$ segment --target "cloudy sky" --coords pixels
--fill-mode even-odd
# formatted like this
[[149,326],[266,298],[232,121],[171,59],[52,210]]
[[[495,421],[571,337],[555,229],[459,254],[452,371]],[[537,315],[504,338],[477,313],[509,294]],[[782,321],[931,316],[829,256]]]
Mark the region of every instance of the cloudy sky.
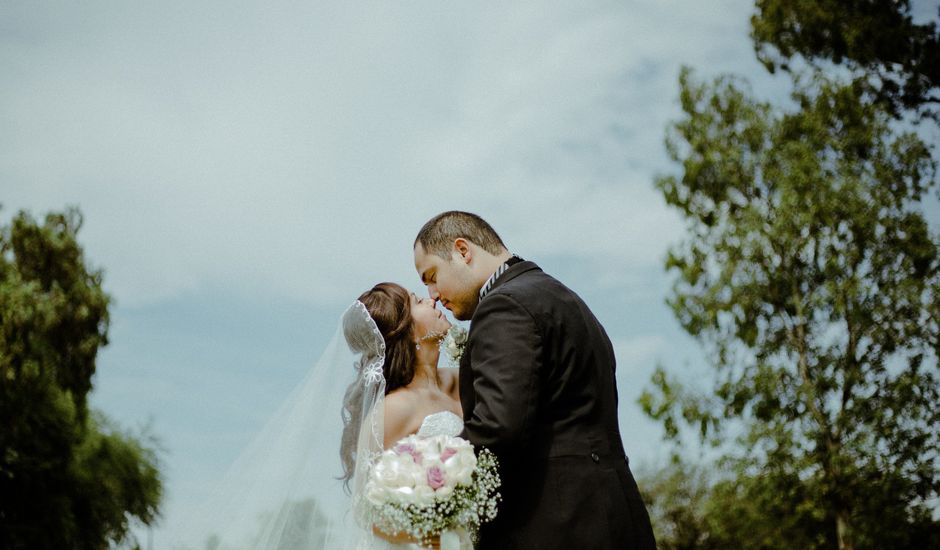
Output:
[[162,442],[168,516],[199,497],[315,360],[345,306],[376,281],[393,279],[421,292],[409,250],[416,231],[431,215],[454,207],[480,213],[496,227],[512,250],[539,263],[581,294],[606,326],[618,350],[622,433],[633,462],[654,464],[666,457],[657,426],[645,419],[635,401],[657,361],[680,375],[701,363],[696,345],[682,334],[663,301],[670,285],[661,265],[667,246],[681,237],[682,225],[653,188],[653,176],[670,169],[662,144],[665,125],[677,116],[677,76],[682,63],[695,67],[701,77],[729,71],[746,76],[764,98],[784,96],[786,81],[769,78],[755,60],[747,34],[752,3],[744,0],[567,2],[200,2],[168,0],[161,2],[4,3],[0,10],[0,219],[24,208],[36,214],[77,204],[86,218],[80,237],[90,261],[106,271],[105,286],[115,298],[110,346],[101,353],[92,403],[126,428],[149,425]]

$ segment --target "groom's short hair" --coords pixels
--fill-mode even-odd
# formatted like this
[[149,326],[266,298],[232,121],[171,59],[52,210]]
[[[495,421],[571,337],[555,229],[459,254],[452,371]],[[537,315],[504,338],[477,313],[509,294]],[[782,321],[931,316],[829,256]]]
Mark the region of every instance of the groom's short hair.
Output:
[[478,215],[460,211],[448,211],[437,215],[426,223],[419,232],[414,243],[415,247],[420,243],[425,253],[432,253],[449,261],[454,241],[459,238],[465,239],[479,246],[491,254],[497,255],[506,250],[504,243],[492,227]]

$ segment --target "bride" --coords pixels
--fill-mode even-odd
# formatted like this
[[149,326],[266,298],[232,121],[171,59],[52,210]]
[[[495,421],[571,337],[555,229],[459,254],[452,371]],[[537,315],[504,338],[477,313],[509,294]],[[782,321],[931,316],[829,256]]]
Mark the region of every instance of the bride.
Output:
[[[201,509],[187,515],[173,534],[175,541],[171,548],[185,550],[300,550],[345,548],[359,550],[418,549],[417,542],[402,534],[384,533],[373,527],[363,495],[370,463],[383,451],[405,436],[457,435],[463,430],[456,368],[438,368],[439,346],[451,325],[432,300],[418,297],[395,283],[380,283],[361,295],[342,315],[339,326],[326,351],[246,450],[237,459],[218,488]],[[462,535],[460,548],[470,548],[469,541]]]
[[[358,301],[376,325],[385,346],[385,358],[382,366],[385,385],[384,420],[385,424],[383,445],[386,449],[405,436],[418,433],[425,422],[436,414],[450,412],[459,419],[462,413],[459,400],[458,377],[455,369],[438,369],[439,345],[451,325],[442,312],[436,309],[435,302],[427,298],[419,298],[395,283],[380,283],[359,297]],[[370,356],[368,347],[358,348],[360,340],[356,332],[362,330],[357,316],[356,321],[346,326],[346,338],[352,348],[365,356]],[[351,437],[355,432],[356,422],[347,421],[343,441],[343,457],[349,456]],[[358,379],[348,388],[351,395],[363,387]],[[353,405],[353,410],[347,409],[348,414],[357,414],[355,401],[347,397],[346,404]],[[351,471],[347,468],[347,480]]]
[[[438,369],[439,345],[451,325],[432,299],[419,297],[392,283],[380,283],[362,295],[345,316],[344,325],[345,337],[352,350],[360,354],[360,375],[348,388],[344,402],[344,430],[341,449],[346,482],[353,481],[357,476],[357,465],[369,463],[363,451],[369,446],[362,444],[362,414],[382,405],[384,417],[382,448],[387,449],[406,436],[416,434],[420,436],[448,435],[457,436],[462,430],[457,369]],[[384,400],[377,394],[366,398],[364,402],[373,401],[372,405],[363,405],[362,391],[368,392],[370,371],[372,379],[380,386],[384,380]],[[374,535],[390,543],[406,545],[415,542],[405,535],[387,534],[374,528]],[[365,472],[360,468],[354,498],[361,490]],[[377,542],[370,547],[381,547]],[[370,421],[375,423],[374,412]]]

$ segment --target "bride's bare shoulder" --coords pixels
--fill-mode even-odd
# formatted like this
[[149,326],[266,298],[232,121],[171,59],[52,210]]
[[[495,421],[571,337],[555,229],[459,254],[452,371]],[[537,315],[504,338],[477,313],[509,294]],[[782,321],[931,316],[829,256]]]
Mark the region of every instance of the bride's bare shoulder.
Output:
[[407,418],[414,415],[416,411],[415,401],[415,397],[411,392],[404,388],[400,388],[392,392],[385,396],[384,404],[385,410],[385,418],[386,426],[391,420]]
[[385,447],[387,448],[400,439],[416,431],[420,425],[420,419],[417,419],[417,412],[416,401],[410,391],[404,388],[400,388],[386,395],[384,401]]

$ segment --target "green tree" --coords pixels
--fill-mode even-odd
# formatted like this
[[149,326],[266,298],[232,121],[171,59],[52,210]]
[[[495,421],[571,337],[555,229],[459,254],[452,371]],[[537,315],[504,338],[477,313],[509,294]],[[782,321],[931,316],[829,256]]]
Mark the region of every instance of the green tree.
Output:
[[912,21],[910,0],[756,0],[757,11],[751,20],[751,33],[758,57],[771,72],[779,67],[788,70],[792,58],[799,56],[818,67],[828,62],[846,66],[859,71],[865,79],[874,85],[875,94],[889,105],[895,116],[909,109],[936,116],[936,107],[940,102],[940,32],[935,21],[919,24]]
[[800,481],[773,476],[751,476],[734,467],[727,470],[677,461],[665,468],[651,473],[640,472],[639,481],[656,533],[657,545],[663,550],[721,550],[729,548],[752,548],[785,550],[832,546],[834,538],[823,522],[824,515],[819,507],[807,499],[809,492]]
[[711,533],[706,523],[706,507],[709,501],[711,487],[708,470],[676,460],[667,467],[655,471],[637,470],[637,480],[650,517],[658,547],[662,550],[717,550],[723,548]]
[[148,525],[156,516],[162,488],[152,441],[141,441],[110,426],[106,418],[88,409],[86,396],[91,389],[98,349],[107,344],[109,298],[101,288],[102,272],[88,269],[76,237],[82,219],[76,209],[47,216],[43,225],[21,212],[6,226],[0,227],[0,436],[0,547],[8,549],[103,549],[114,543],[128,542],[130,522],[135,519]]
[[[896,134],[883,104],[867,101],[862,85],[839,85],[817,75],[807,87],[794,92],[795,110],[787,112],[750,98],[741,82],[724,76],[709,84],[695,83],[686,69],[680,78],[683,117],[671,128],[666,147],[682,173],[658,178],[657,187],[687,221],[688,237],[670,251],[666,267],[677,275],[669,302],[683,328],[702,342],[715,374],[714,388],[702,395],[683,388],[660,369],[640,401],[647,413],[664,422],[670,435],[677,438],[680,424],[693,424],[705,440],[720,446],[733,425],[739,449],[726,454],[735,476],[717,492],[730,503],[745,499],[742,510],[725,518],[746,525],[748,500],[762,502],[763,511],[784,518],[770,535],[786,545],[797,539],[802,547],[878,548],[903,547],[930,539],[939,542],[930,504],[940,489],[940,385],[937,378],[940,341],[940,247],[918,206],[935,181],[936,168],[927,146],[913,133]],[[745,529],[742,546],[766,547],[758,529]]]

